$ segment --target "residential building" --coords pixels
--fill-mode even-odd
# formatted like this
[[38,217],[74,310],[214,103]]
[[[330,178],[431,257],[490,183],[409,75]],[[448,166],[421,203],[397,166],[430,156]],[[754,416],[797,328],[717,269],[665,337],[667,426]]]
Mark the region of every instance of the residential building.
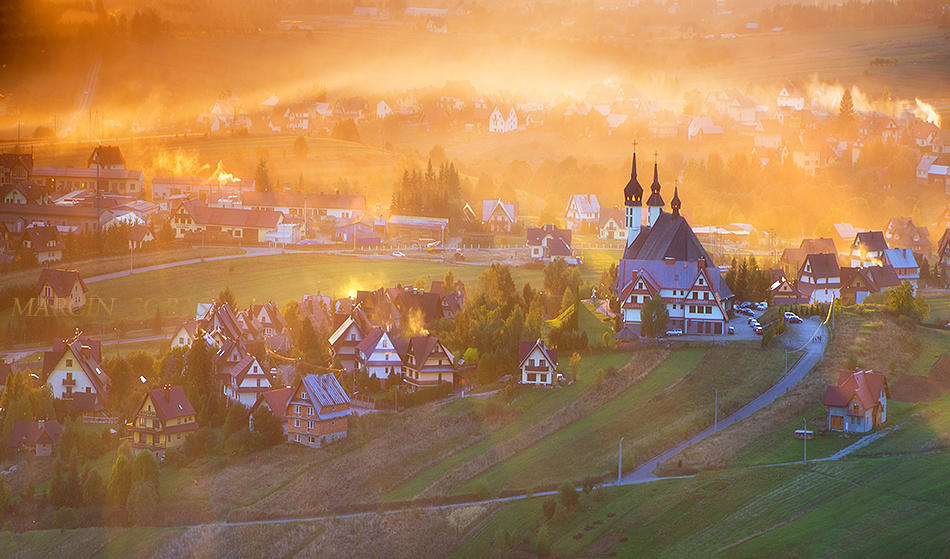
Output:
[[86,303],[86,295],[88,290],[77,270],[54,269],[44,268],[40,274],[36,290],[38,304],[53,309],[72,312],[84,307]]
[[241,207],[277,211],[283,213],[285,217],[300,217],[318,221],[352,222],[363,218],[366,210],[365,195],[332,194],[305,194],[289,192],[263,192],[249,191],[242,194]]
[[60,339],[55,341],[52,350],[44,352],[43,361],[43,382],[50,388],[55,399],[70,400],[78,393],[87,393],[97,406],[104,406],[108,398],[108,393],[111,386],[111,379],[101,368],[101,343],[88,338],[80,332],[70,339]]
[[627,237],[627,230],[624,220],[624,212],[618,208],[602,209],[599,226],[598,235],[600,239],[611,241],[616,240],[625,241]]
[[797,87],[788,83],[780,89],[776,101],[777,108],[787,108],[796,111],[800,111],[804,110],[805,102],[805,97],[802,91]]
[[860,268],[840,268],[841,279],[840,296],[842,301],[846,304],[862,304],[867,296],[899,286],[902,283],[893,267],[887,266],[871,266]]
[[483,225],[489,232],[496,233],[510,233],[516,224],[515,209],[514,204],[504,202],[500,199],[482,200],[482,212],[481,221]]
[[590,228],[596,227],[600,222],[601,207],[595,194],[577,194],[570,196],[566,211],[566,218],[567,228],[576,231],[580,230],[585,227]]
[[8,153],[2,153],[0,156],[0,188],[20,184],[29,183],[33,165],[33,158],[32,154]]
[[365,369],[370,376],[383,380],[387,379],[392,375],[402,375],[402,360],[389,332],[377,327],[372,329],[360,342],[357,346],[357,366]]
[[454,356],[439,340],[437,336],[426,335],[409,338],[403,357],[404,381],[413,389],[428,387],[435,387],[445,383],[454,385],[456,369]]
[[850,250],[850,267],[879,266],[883,264],[884,251],[888,250],[888,244],[882,231],[869,231],[858,233],[855,237]]
[[930,255],[932,251],[932,247],[929,237],[929,232],[926,227],[917,226],[910,217],[896,217],[890,219],[887,227],[884,232],[884,236],[887,241],[889,248],[905,248],[922,255],[926,257]]
[[572,232],[567,229],[559,229],[554,225],[548,224],[538,228],[526,228],[526,244],[529,248],[531,257],[535,260],[547,262],[560,258],[573,265],[579,264],[579,260],[574,257],[572,245]]
[[920,273],[920,269],[914,254],[912,250],[905,248],[893,248],[884,251],[884,265],[893,268],[901,282],[907,282],[912,286],[915,295],[919,285]]
[[824,401],[828,419],[827,428],[832,431],[839,431],[855,433],[865,433],[885,423],[887,418],[887,400],[890,396],[886,376],[869,370],[857,371],[842,371],[839,375],[836,384],[827,386]]
[[9,447],[19,452],[28,452],[36,456],[51,456],[55,447],[58,443],[63,431],[62,425],[57,420],[42,420],[34,421],[21,419],[14,423],[8,443]]
[[798,304],[806,302],[805,298],[801,295],[793,281],[789,280],[784,271],[785,270],[770,270],[772,282],[769,289],[772,294],[772,301],[773,305],[787,305]]
[[277,388],[275,380],[270,373],[261,366],[256,357],[241,348],[235,349],[239,344],[231,344],[225,343],[216,357],[216,371],[222,383],[222,391],[228,399],[235,401],[248,408],[252,407],[264,392]]
[[265,243],[267,233],[277,231],[278,225],[285,220],[282,213],[272,210],[210,207],[198,200],[189,200],[179,204],[171,219],[171,225],[175,229],[177,239],[189,236],[209,234],[211,241],[234,241],[255,244]]
[[799,273],[797,287],[799,291],[806,299],[811,304],[822,302],[831,303],[840,296],[841,274],[836,255],[824,254],[810,254],[806,258]]
[[110,146],[98,145],[90,156],[87,163],[88,168],[94,169],[98,168],[101,170],[124,170],[126,167],[126,162],[118,146]]
[[557,349],[547,347],[540,337],[536,342],[520,342],[520,354],[519,367],[521,384],[552,386],[556,381],[558,361],[558,353]]
[[55,226],[46,224],[32,224],[24,229],[20,249],[25,250],[32,251],[36,258],[38,264],[45,264],[62,260],[64,243],[58,230]]
[[787,248],[784,250],[780,260],[783,268],[788,274],[796,274],[805,258],[808,254],[837,254],[837,250],[833,239],[823,237],[815,239],[803,239],[799,247],[795,248]]
[[281,422],[284,436],[286,436],[288,431],[287,419],[286,415],[287,409],[287,405],[294,391],[294,387],[289,386],[283,388],[272,390],[262,393],[261,398],[253,405],[249,411],[250,428],[254,431],[254,414],[261,409],[267,409]]
[[182,446],[187,436],[199,428],[196,416],[196,411],[187,396],[182,386],[166,386],[149,390],[146,394],[127,428],[132,437],[132,446],[135,451],[148,450],[162,457],[167,450]]
[[660,297],[666,305],[669,315],[669,329],[679,329],[688,334],[724,335],[734,297],[711,258],[681,213],[681,202],[676,188],[670,205],[672,213],[665,213],[657,167],[655,163],[651,195],[647,202],[647,225],[641,226],[643,190],[634,171],[624,190],[625,212],[628,218],[627,245],[618,265],[618,291],[620,295],[623,330],[617,335],[618,339],[632,339],[641,335],[642,309],[647,298]]
[[518,130],[518,117],[514,107],[499,105],[494,108],[490,114],[489,119],[489,132],[494,133],[509,133]]
[[937,250],[935,267],[936,267],[945,285],[950,277],[950,228],[946,228],[939,241]]
[[286,406],[287,433],[288,441],[316,448],[346,437],[348,429],[348,420],[351,413],[349,397],[339,382],[331,372],[323,375],[311,374],[305,375],[298,381]]
[[189,199],[195,198],[209,205],[218,203],[221,199],[233,199],[240,200],[245,189],[252,190],[254,186],[253,181],[245,185],[243,180],[229,176],[218,175],[207,178],[193,177],[168,177],[162,176],[152,178],[151,200],[167,210],[173,210],[176,203]]
[[171,349],[174,350],[180,348],[190,348],[192,344],[202,330],[201,330],[203,322],[197,319],[190,319],[181,323],[176,330],[171,339]]
[[357,363],[357,349],[361,341],[372,331],[373,327],[362,308],[358,306],[338,324],[328,339],[332,355],[348,373],[354,371]]
[[139,196],[143,195],[144,179],[144,173],[140,170],[118,169],[75,168],[63,167],[34,167],[31,174],[31,179],[34,185],[45,187],[49,193],[56,192],[65,193],[79,190],[120,195]]

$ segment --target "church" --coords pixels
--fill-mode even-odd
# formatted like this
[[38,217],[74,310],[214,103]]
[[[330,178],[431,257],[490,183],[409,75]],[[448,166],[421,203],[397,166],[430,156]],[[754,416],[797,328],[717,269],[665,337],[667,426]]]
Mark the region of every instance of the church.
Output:
[[734,297],[711,258],[681,213],[682,204],[676,187],[670,205],[671,212],[665,212],[656,162],[644,220],[642,199],[645,192],[637,178],[636,154],[634,153],[630,180],[624,189],[625,225],[627,232],[627,244],[618,266],[618,290],[624,327],[616,337],[620,339],[633,339],[641,335],[641,310],[647,298],[658,296],[666,303],[669,315],[668,329],[680,329],[687,335],[723,335],[725,331]]

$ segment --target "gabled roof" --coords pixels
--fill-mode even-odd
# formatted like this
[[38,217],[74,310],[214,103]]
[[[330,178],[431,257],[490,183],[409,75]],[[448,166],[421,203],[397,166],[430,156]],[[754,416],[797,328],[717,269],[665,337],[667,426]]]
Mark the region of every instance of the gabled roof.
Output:
[[595,194],[576,194],[570,196],[569,202],[569,206],[573,205],[579,213],[599,213],[601,208],[598,200]]
[[[156,388],[149,391],[146,396],[155,406],[157,415],[163,423],[177,418],[196,415],[196,411],[188,399],[183,387],[179,386],[173,386],[164,388]],[[144,405],[145,400],[144,397],[141,406]]]
[[83,292],[88,291],[77,270],[51,269],[42,269],[37,286],[37,291],[41,290],[44,285],[48,283],[51,287],[56,296],[62,298],[70,295],[76,283],[79,282]]
[[252,191],[243,193],[243,204],[247,206],[268,208],[283,207],[292,207],[301,208],[305,206],[309,209],[318,209],[322,208],[331,209],[365,210],[365,196],[359,195],[335,194],[307,194],[288,192],[262,192]]
[[862,246],[866,252],[879,252],[888,249],[888,246],[882,231],[865,231],[856,234],[853,246]]
[[98,145],[90,156],[87,165],[90,167],[98,163],[99,167],[120,166],[125,166],[126,162],[118,146],[110,146]]
[[572,232],[568,229],[559,229],[554,225],[548,224],[538,228],[526,228],[526,244],[529,246],[536,246],[541,245],[545,237],[549,235],[563,240],[567,245],[571,245],[572,239]]
[[100,397],[105,400],[112,381],[102,370],[100,365],[101,357],[101,342],[90,340],[80,332],[68,340],[56,340],[52,350],[44,352],[43,365],[43,377],[44,383],[51,372],[67,351],[70,351]]
[[893,249],[888,249],[884,251],[884,261],[893,268],[919,268],[913,253],[910,249],[902,248],[895,248]]
[[666,258],[672,258],[679,261],[694,261],[703,258],[708,266],[714,266],[714,262],[692,230],[684,217],[674,215],[661,211],[656,221],[652,227],[643,227],[632,243],[626,247],[622,260],[662,260]]
[[519,348],[520,352],[519,367],[523,366],[525,361],[537,346],[553,368],[557,368],[558,351],[555,349],[546,347],[542,339],[539,338],[538,340],[533,342],[529,341],[520,342]]
[[301,381],[307,389],[309,399],[315,404],[318,409],[327,406],[349,404],[351,400],[342,386],[332,373],[321,374],[323,375],[309,374],[304,376]]
[[55,420],[44,421],[42,427],[38,422],[26,420],[17,420],[13,427],[8,444],[11,447],[15,448],[22,445],[31,446],[41,442],[47,442],[54,445],[59,439],[64,429],[59,422]]
[[804,250],[806,254],[818,254],[822,253],[829,254],[837,254],[837,250],[833,239],[829,238],[822,237],[815,239],[803,239],[800,248]]
[[181,203],[185,210],[197,224],[205,225],[254,228],[276,229],[278,224],[282,221],[282,215],[279,211],[264,209],[207,207],[201,200],[193,199]]
[[482,222],[488,222],[494,213],[500,208],[503,214],[511,223],[515,223],[515,213],[513,204],[503,202],[500,198],[498,199],[482,200]]
[[286,419],[286,409],[288,402],[292,396],[294,391],[293,387],[279,388],[281,389],[272,390],[262,393],[261,399],[256,402],[252,408],[252,413],[262,402],[267,404],[273,415],[283,423]]
[[837,256],[832,254],[809,254],[802,265],[802,274],[804,272],[806,265],[810,267],[810,275],[815,278],[840,277],[840,268],[837,261]]
[[602,210],[600,220],[600,227],[604,227],[612,219],[619,227],[623,228],[625,222],[624,217],[624,211],[618,208],[607,208]]
[[381,328],[375,327],[361,340],[357,347],[361,354],[368,355],[374,350],[385,332]]
[[863,410],[872,409],[878,404],[879,395],[883,391],[886,397],[890,396],[886,378],[883,374],[869,371],[841,371],[836,385],[829,385],[826,389],[824,404],[831,407],[845,407],[856,396]]

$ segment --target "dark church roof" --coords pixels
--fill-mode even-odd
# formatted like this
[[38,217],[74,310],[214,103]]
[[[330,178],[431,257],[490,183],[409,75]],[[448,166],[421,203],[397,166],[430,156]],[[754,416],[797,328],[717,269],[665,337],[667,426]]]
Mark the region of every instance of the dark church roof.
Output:
[[662,207],[665,205],[660,192],[661,187],[658,180],[657,164],[655,162],[654,169],[654,175],[653,182],[651,186],[651,195],[647,203],[648,206],[653,206]]
[[625,250],[623,259],[632,260],[662,260],[666,258],[673,258],[679,261],[696,261],[701,257],[705,259],[708,266],[715,266],[713,261],[683,216],[676,216],[662,211],[653,226],[642,228],[639,234]]
[[644,191],[637,178],[636,153],[634,153],[632,164],[631,177],[624,190],[625,205],[634,205],[638,206],[642,205],[642,197]]

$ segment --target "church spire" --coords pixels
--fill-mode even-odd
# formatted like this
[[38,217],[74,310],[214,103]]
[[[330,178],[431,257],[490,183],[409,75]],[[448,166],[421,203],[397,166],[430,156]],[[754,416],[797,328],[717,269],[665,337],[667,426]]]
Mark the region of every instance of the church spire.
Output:
[[674,185],[674,195],[671,201],[672,216],[680,216],[681,201],[678,195],[678,185]]
[[647,203],[648,206],[662,208],[665,204],[660,193],[661,186],[658,180],[658,172],[657,163],[655,160],[654,167],[654,175],[653,182],[651,186],[651,195]]
[[642,204],[643,189],[637,178],[636,157],[636,153],[634,150],[631,171],[631,177],[624,190],[624,198],[626,206],[641,206]]

